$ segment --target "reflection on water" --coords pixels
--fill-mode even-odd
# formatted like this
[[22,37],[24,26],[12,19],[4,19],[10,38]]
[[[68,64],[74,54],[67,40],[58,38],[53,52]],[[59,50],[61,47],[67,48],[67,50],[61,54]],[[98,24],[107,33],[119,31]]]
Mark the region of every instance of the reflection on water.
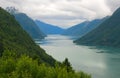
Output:
[[113,48],[107,47],[99,47],[91,46],[93,47],[88,46],[76,45],[72,42],[72,38],[64,36],[58,35],[51,35],[47,37],[46,36],[45,40],[40,41],[36,41],[36,43],[40,44],[41,47],[45,49],[47,53],[51,55],[56,59],[59,61],[62,61],[67,57],[71,63],[75,70],[79,71],[82,70],[91,74],[92,74],[93,78],[118,78],[120,75],[120,71],[119,73],[120,67],[120,49]]

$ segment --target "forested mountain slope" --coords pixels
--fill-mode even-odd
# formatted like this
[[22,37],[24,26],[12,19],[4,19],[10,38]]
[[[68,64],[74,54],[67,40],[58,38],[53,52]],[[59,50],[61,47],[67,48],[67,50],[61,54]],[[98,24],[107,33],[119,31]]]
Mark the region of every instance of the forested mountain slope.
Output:
[[31,37],[27,34],[25,30],[23,30],[19,23],[15,20],[14,16],[11,15],[7,12],[1,8],[0,9],[0,78],[92,78],[90,77],[92,76],[82,72],[75,72],[72,68],[68,60],[69,59],[67,59],[61,63],[55,62],[55,60],[50,56],[45,53],[45,51],[35,44]]
[[42,39],[46,36],[39,28],[33,20],[34,19],[32,19],[27,15],[24,13],[19,12],[15,7],[7,7],[6,10],[13,15],[14,15],[16,20],[17,20],[24,30],[28,32],[30,36],[34,39]]
[[120,8],[118,8],[113,14],[113,15],[106,20],[101,24],[100,23],[99,27],[96,28],[92,31],[86,35],[79,39],[73,42],[80,44],[96,45],[102,45],[109,46],[120,47],[120,34],[119,36],[120,32]]
[[23,30],[19,23],[15,20],[14,16],[11,15],[7,12],[1,8],[0,9],[0,53],[2,56],[2,53],[7,51],[16,53],[18,57],[19,56],[23,54],[29,55],[29,56],[33,58],[37,58],[42,62],[43,62],[53,65],[55,61],[51,56],[47,55],[43,49],[42,49],[37,45],[36,45],[29,35],[26,33],[27,32]]

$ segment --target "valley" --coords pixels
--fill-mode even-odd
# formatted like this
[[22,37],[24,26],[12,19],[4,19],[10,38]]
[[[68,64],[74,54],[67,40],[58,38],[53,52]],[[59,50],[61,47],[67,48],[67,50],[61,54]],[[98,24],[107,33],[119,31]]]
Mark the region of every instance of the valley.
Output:
[[[51,0],[46,0],[45,2],[37,1],[36,0],[32,2],[28,0],[26,3],[21,2],[17,1],[13,1],[1,0],[0,7],[0,78],[118,78],[120,75],[120,37],[119,32],[120,34],[120,6],[113,4],[117,6],[113,9],[107,3],[107,1],[102,0],[101,6],[97,7],[98,2],[93,0],[93,5],[90,0],[65,0],[62,2]],[[59,3],[64,6],[59,6],[58,2]],[[15,5],[19,3],[22,5]],[[88,1],[87,3],[86,5],[86,1]]]

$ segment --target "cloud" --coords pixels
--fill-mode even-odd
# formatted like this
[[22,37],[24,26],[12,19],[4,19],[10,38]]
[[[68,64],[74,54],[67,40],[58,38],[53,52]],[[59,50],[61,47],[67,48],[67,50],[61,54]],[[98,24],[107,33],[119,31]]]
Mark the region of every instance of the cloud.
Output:
[[116,10],[116,9],[120,7],[120,0],[106,0],[106,2],[112,12]]
[[114,10],[118,7],[120,6],[120,1],[118,0],[23,0],[25,1],[17,0],[0,0],[0,6],[4,7],[4,8],[8,6],[14,6],[20,10],[20,11],[25,13],[34,19],[38,19],[48,23],[60,26],[66,28],[64,27],[68,27],[76,24],[86,20],[92,20],[97,18],[101,18],[107,16],[107,15],[111,15]]

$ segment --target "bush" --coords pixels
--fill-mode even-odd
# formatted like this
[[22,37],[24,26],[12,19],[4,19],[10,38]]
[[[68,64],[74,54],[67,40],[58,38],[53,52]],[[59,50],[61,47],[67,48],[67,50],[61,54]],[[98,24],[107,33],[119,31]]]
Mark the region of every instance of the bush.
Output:
[[[11,54],[9,55],[8,56],[8,57],[3,56],[2,58],[1,56],[0,63],[1,63],[0,66],[0,78],[91,78],[91,76],[85,73],[81,72],[73,72],[73,70],[69,70],[69,73],[68,70],[67,68],[69,67],[66,68],[66,64],[64,67],[63,65],[61,66],[60,64],[56,64],[56,65],[57,66],[53,67],[43,64],[38,64],[38,61],[37,60],[33,60],[33,59],[25,55],[22,55],[20,58],[12,57],[13,55]],[[63,63],[65,63],[64,61]]]

